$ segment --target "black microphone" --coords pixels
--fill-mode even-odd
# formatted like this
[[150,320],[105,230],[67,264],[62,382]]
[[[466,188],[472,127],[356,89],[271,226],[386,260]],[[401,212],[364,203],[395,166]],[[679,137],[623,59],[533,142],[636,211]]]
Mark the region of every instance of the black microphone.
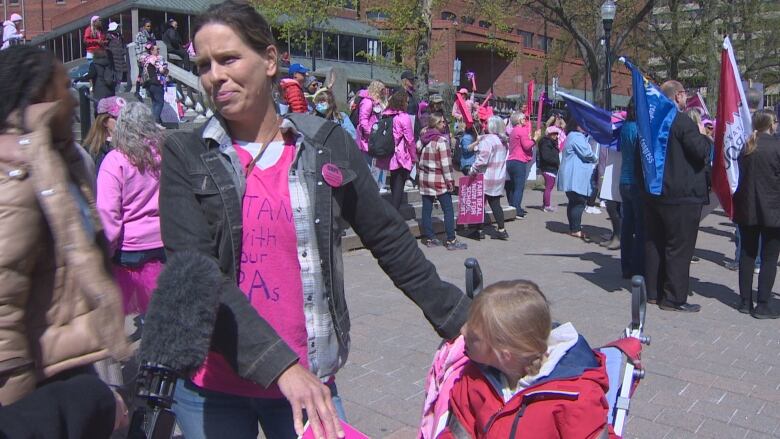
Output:
[[140,363],[138,376],[136,380],[136,396],[146,401],[134,411],[128,438],[170,439],[176,419],[171,409],[176,381],[179,377],[187,377],[201,366],[208,353],[219,306],[219,294],[214,293],[219,290],[224,278],[215,260],[201,253],[193,251],[176,252],[170,257],[158,279],[157,288],[153,293],[145,319],[139,355]]

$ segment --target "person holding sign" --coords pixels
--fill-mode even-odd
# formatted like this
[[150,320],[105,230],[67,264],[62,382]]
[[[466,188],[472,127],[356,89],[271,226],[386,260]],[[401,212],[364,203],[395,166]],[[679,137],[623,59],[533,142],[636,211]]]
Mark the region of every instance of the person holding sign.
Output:
[[492,239],[508,240],[509,236],[504,227],[504,218],[500,200],[503,193],[506,176],[506,160],[508,150],[505,143],[505,124],[499,116],[492,116],[488,119],[487,126],[488,134],[481,136],[473,148],[477,153],[477,157],[468,174],[473,175],[480,173],[484,173],[484,188],[485,198],[493,213],[497,226],[497,230]]

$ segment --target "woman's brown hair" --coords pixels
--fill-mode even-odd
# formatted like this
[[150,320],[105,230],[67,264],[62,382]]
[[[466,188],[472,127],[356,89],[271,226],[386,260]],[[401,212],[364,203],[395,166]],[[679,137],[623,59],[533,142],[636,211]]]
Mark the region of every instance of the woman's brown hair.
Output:
[[202,27],[210,23],[223,24],[229,27],[249,46],[257,53],[266,56],[266,49],[276,43],[268,23],[265,19],[249,2],[241,0],[229,0],[213,5],[197,17],[192,35],[196,34]]
[[526,360],[527,366],[523,375],[537,375],[546,357],[548,339],[552,324],[549,306],[545,296],[534,282],[526,280],[514,280],[497,282],[484,289],[474,300],[470,309],[467,324],[481,335],[494,350],[505,349]]
[[406,111],[408,104],[408,96],[406,90],[398,90],[388,99],[387,109],[392,109],[402,111]]
[[92,125],[84,141],[84,145],[92,156],[96,157],[108,138],[109,133],[105,126],[105,122],[113,116],[106,113],[102,113],[97,116]]
[[770,131],[775,123],[775,114],[769,110],[764,109],[762,110],[757,110],[752,117],[752,123],[753,131],[749,137],[745,148],[744,155],[749,155],[756,151],[758,140],[758,134]]

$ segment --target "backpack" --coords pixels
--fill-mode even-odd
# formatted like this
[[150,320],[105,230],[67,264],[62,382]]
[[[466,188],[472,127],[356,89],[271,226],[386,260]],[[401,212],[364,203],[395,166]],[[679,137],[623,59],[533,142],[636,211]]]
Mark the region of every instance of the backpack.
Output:
[[350,113],[349,118],[352,123],[354,127],[358,127],[359,123],[359,116],[360,104],[363,98],[362,96],[356,95],[353,100],[352,109]]
[[393,126],[394,116],[384,116],[376,123],[372,129],[368,142],[368,154],[373,157],[378,158],[384,158],[392,156],[395,151],[395,141],[393,131]]

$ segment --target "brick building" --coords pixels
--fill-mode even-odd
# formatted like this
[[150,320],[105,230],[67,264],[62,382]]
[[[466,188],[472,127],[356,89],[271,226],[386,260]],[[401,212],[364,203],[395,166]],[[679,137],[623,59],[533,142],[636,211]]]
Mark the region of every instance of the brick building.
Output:
[[[478,93],[487,93],[492,83],[495,97],[518,97],[525,94],[527,81],[536,81],[537,98],[545,86],[545,47],[551,51],[564,40],[559,29],[530,14],[517,17],[510,32],[499,32],[488,22],[466,15],[467,6],[463,0],[451,0],[434,13],[430,81],[434,89],[459,84],[468,88],[466,72],[475,72]],[[117,21],[128,43],[137,31],[140,18],[148,17],[156,24],[155,31],[159,37],[168,18],[176,18],[183,38],[189,40],[193,17],[216,0],[0,0],[7,17],[13,12],[22,13],[27,37],[34,43],[51,48],[64,63],[79,62],[84,54],[82,34],[92,15],[103,16],[104,22]],[[380,57],[397,58],[382,46],[375,20],[383,17],[348,7],[336,11],[327,28],[323,30],[319,43],[312,47],[280,42],[280,52],[290,52],[293,61],[309,66],[312,53],[317,58],[317,69],[340,66],[347,71],[353,84],[364,84],[372,79],[379,79],[391,85],[398,84],[399,70],[369,63],[364,55],[372,42],[377,41]],[[559,85],[576,95],[587,98],[591,96],[590,81],[581,60],[569,49],[570,55],[548,66],[547,78],[550,85],[557,76]],[[617,107],[626,105],[630,87],[630,77],[625,70],[616,66],[613,75],[613,102]],[[491,37],[510,45],[519,54],[513,59],[505,59],[484,46]],[[460,64],[459,77],[454,79],[456,59]],[[365,9],[367,2],[359,2]]]

